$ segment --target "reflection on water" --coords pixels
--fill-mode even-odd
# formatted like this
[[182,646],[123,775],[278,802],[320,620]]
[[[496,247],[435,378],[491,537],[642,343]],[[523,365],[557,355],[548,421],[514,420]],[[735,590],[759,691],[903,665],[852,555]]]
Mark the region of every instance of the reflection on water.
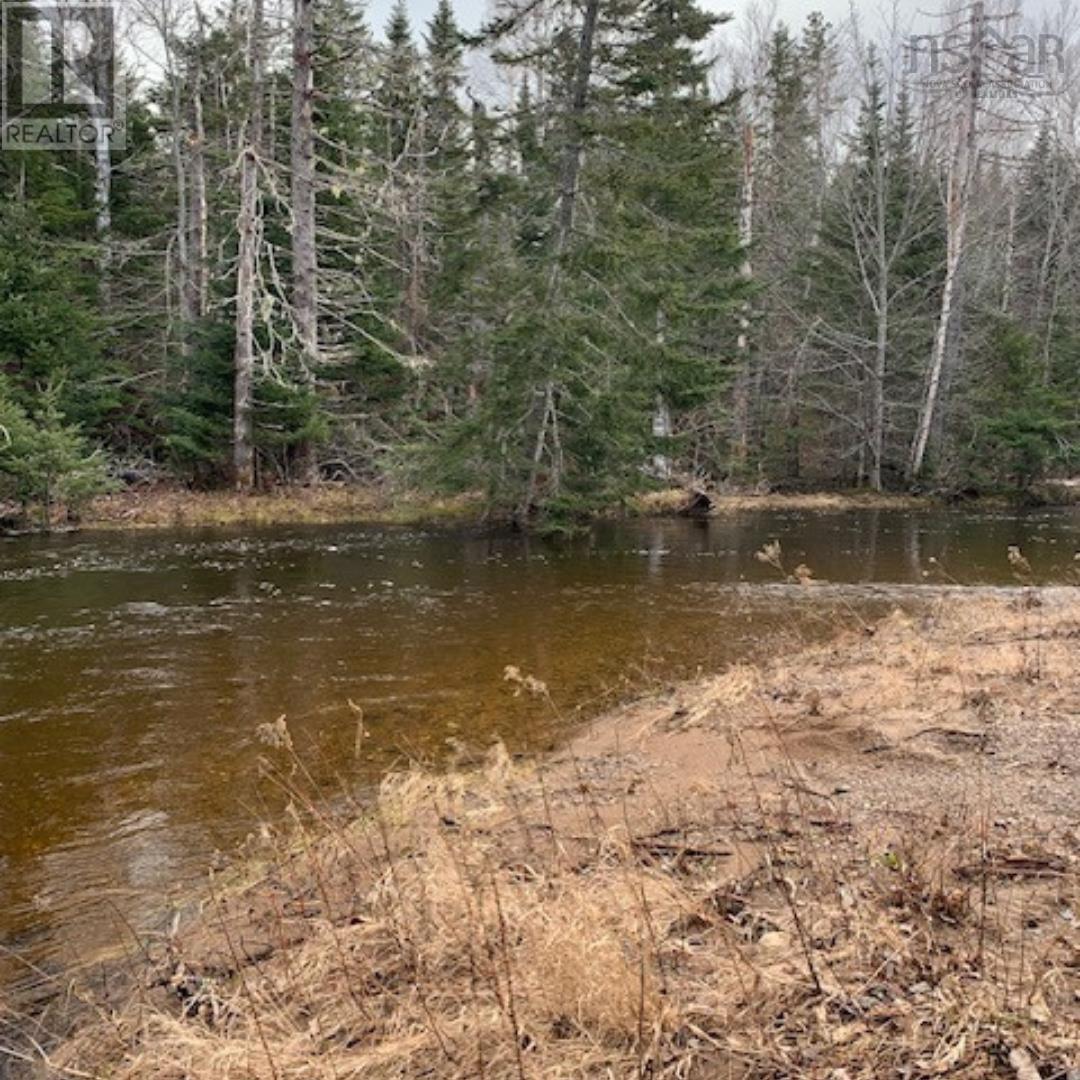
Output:
[[[407,756],[437,757],[450,739],[485,743],[498,736],[520,749],[546,746],[582,712],[594,712],[630,686],[714,667],[791,633],[822,633],[855,604],[875,612],[915,594],[872,585],[925,583],[931,561],[960,583],[1012,583],[1005,548],[1019,543],[1041,579],[1065,580],[1073,571],[1079,518],[1066,510],[1027,515],[864,511],[816,514],[769,512],[705,521],[605,523],[586,539],[559,546],[517,536],[355,526],[89,535],[0,541],[0,943],[53,967],[117,939],[121,915],[140,927],[161,915],[169,886],[191,880],[216,849],[230,850],[267,808],[256,780],[254,727],[286,713],[295,739],[326,774],[354,769],[351,700],[362,705],[370,734],[359,779],[368,779]],[[778,575],[754,559],[754,552],[773,537],[781,541],[789,567],[804,562],[827,581],[862,584],[846,590],[764,587]],[[501,680],[508,663],[549,682],[556,707],[514,695]],[[0,958],[0,980],[14,978],[12,964]]]

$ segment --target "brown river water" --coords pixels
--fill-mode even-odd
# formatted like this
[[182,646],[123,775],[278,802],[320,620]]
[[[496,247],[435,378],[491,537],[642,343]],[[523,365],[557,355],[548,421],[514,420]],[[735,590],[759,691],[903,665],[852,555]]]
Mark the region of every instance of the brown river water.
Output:
[[[1008,544],[1021,545],[1039,580],[1069,582],[1079,566],[1080,512],[860,511],[754,512],[704,521],[654,520],[601,524],[587,537],[561,544],[513,535],[433,529],[349,526],[102,533],[0,540],[0,989],[34,997],[48,985],[44,973],[63,971],[157,925],[219,852],[228,852],[277,807],[258,780],[256,725],[286,714],[298,750],[325,776],[343,773],[361,785],[409,759],[439,760],[453,744],[483,745],[499,736],[514,750],[544,749],[572,729],[574,722],[641,688],[791,645],[792,636],[816,638],[853,616],[925,601],[932,584],[1016,585],[1007,558]],[[788,568],[804,562],[832,586],[810,589],[783,585],[753,554],[772,538],[780,540]],[[516,696],[502,677],[507,664],[548,682],[552,701]],[[368,739],[358,763],[351,700],[363,707]]]

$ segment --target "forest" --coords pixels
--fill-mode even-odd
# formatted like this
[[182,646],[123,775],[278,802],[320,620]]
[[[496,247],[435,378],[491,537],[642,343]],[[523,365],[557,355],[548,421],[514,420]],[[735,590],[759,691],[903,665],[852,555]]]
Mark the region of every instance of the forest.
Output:
[[[717,16],[696,0],[499,0],[480,29],[464,33],[448,0],[419,28],[399,1],[386,27],[372,28],[355,0],[237,0],[206,10],[184,0],[132,0],[117,38],[126,103],[125,142],[58,152],[5,149],[0,156],[0,499],[46,517],[106,489],[150,482],[235,490],[332,483],[480,493],[489,512],[522,523],[577,519],[648,489],[681,486],[976,493],[1030,491],[1041,479],[1075,474],[1080,413],[1080,173],[1068,7],[1038,36],[1061,47],[1023,57],[1035,34],[979,3],[939,15],[915,38],[898,26],[831,25],[817,13],[790,27],[766,6]],[[947,34],[966,43],[943,64],[937,45]]]

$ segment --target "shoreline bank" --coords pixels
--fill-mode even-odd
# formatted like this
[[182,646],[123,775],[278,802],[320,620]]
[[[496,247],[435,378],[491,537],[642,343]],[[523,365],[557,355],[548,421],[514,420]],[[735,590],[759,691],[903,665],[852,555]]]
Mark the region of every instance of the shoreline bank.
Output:
[[310,488],[281,488],[244,495],[229,491],[200,492],[168,488],[135,489],[94,499],[80,514],[81,529],[133,530],[179,527],[225,527],[245,525],[320,524],[326,525],[351,523],[415,525],[477,522],[482,515],[478,498],[466,495],[443,498],[409,492],[390,494],[376,487],[339,487],[330,485]]
[[[437,774],[416,770],[387,778],[377,798],[333,818],[306,784],[285,724],[263,729],[267,768],[274,781],[294,786],[295,824],[286,834],[265,833],[239,887],[218,878],[206,891],[201,914],[152,947],[144,988],[90,1017],[51,1057],[55,1066],[109,1077],[486,1076],[642,1075],[763,1077],[1000,1076],[1064,1076],[1078,1066],[1076,974],[1080,967],[1080,678],[1074,660],[1080,633],[1080,591],[1064,586],[969,600],[951,591],[916,617],[896,614],[869,626],[856,620],[824,646],[770,642],[769,658],[662,691],[614,711],[549,758],[511,758],[495,747],[480,767]],[[544,684],[509,669],[513,690],[544,696]]]
[[[176,527],[224,527],[250,525],[317,524],[478,525],[486,519],[479,495],[439,497],[412,492],[391,493],[378,488],[325,486],[314,488],[283,488],[243,496],[229,491],[199,492],[175,489],[135,489],[94,499],[80,515],[79,528],[89,530],[135,530]],[[870,492],[748,493],[708,493],[709,509],[699,512],[691,507],[693,496],[680,488],[636,496],[620,509],[601,516],[651,517],[678,516],[691,511],[695,516],[721,517],[727,514],[771,510],[817,512],[856,510],[928,510],[949,505],[937,496]],[[987,496],[961,505],[1007,510],[1012,504],[997,496]]]

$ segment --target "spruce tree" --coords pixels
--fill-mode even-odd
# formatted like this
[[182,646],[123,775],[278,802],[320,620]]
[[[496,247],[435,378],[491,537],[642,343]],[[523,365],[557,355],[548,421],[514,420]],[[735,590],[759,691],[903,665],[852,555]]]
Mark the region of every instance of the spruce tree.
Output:
[[611,83],[610,114],[601,131],[612,136],[617,148],[597,162],[601,243],[595,248],[609,270],[623,312],[637,327],[633,380],[651,410],[649,427],[659,440],[654,461],[662,467],[678,444],[670,440],[688,418],[695,433],[691,456],[698,466],[716,466],[722,455],[720,393],[728,380],[733,354],[740,253],[735,216],[735,162],[732,126],[732,102],[711,99],[707,85],[708,64],[700,56],[704,42],[722,18],[702,10],[695,0],[645,0],[632,6],[623,22],[631,38],[625,49],[613,50],[609,62]]
[[460,167],[464,154],[464,118],[459,98],[464,83],[462,35],[456,21],[450,0],[440,0],[425,35],[426,107],[425,134],[436,171]]
[[388,164],[396,163],[415,148],[411,142],[416,136],[416,129],[422,97],[419,56],[412,35],[412,30],[404,0],[395,0],[386,28],[386,42],[379,83],[376,91],[378,108],[383,117],[384,141],[382,151]]
[[[646,0],[609,13],[625,34],[618,50],[602,44],[596,57],[607,87],[591,86],[585,112],[565,121],[587,137],[578,188],[583,204],[568,242],[558,240],[558,208],[549,202],[547,234],[529,209],[535,174],[504,188],[508,216],[518,224],[500,253],[495,313],[485,334],[488,375],[480,400],[450,443],[456,463],[473,462],[495,503],[518,511],[533,514],[551,523],[618,499],[648,483],[650,462],[677,457],[688,450],[700,460],[717,451],[706,432],[731,363],[739,254],[733,210],[734,167],[728,103],[710,99],[700,47],[717,20],[689,0]],[[707,422],[695,423],[697,446],[663,435],[657,445],[652,432],[660,403],[677,430],[698,409]],[[537,148],[526,125],[525,144],[532,153]],[[572,131],[553,140],[556,153]],[[522,130],[511,134],[520,147]]]

